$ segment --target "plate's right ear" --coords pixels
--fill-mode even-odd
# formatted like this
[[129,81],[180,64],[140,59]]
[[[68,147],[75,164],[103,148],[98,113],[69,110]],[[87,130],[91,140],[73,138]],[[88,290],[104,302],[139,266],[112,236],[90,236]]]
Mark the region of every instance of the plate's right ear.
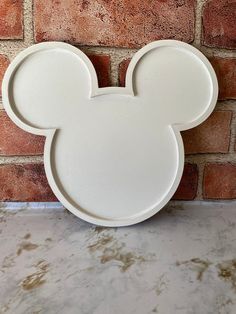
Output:
[[85,101],[91,96],[92,90],[92,84],[96,90],[97,82],[97,77],[94,68],[92,64],[85,54],[73,46],[64,43],[54,42],[48,42],[46,43],[38,44],[26,49],[15,58],[7,70],[3,80],[2,94],[4,107],[9,115],[16,124],[27,131],[38,134],[40,134],[39,129],[52,129],[60,127],[66,119],[70,120],[74,116],[72,112],[80,106],[85,105]]
[[182,42],[171,40],[163,40],[154,42],[146,46],[137,52],[131,61],[127,71],[126,81],[126,85],[128,89],[133,91],[136,96],[141,100],[153,116],[158,115],[160,122],[160,116],[162,122],[166,124],[176,125],[179,130],[188,129],[197,125],[205,120],[210,114],[214,108],[217,100],[218,92],[218,85],[215,73],[211,65],[204,55],[194,47]]

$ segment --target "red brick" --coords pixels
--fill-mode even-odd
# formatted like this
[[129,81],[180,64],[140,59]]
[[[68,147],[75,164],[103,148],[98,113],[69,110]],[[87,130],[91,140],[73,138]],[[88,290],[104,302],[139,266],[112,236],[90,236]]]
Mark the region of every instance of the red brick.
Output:
[[[210,60],[215,70],[218,79],[219,87],[219,100],[236,99],[236,58],[224,58],[214,57],[210,59]],[[235,24],[236,26],[236,22],[235,20]]]
[[37,136],[26,132],[21,129],[14,124],[7,115],[4,110],[0,110],[0,155],[10,156],[13,155],[17,156],[32,155],[39,155],[43,154],[45,138],[42,136]]
[[45,0],[34,0],[34,18],[35,38],[36,42],[52,40],[66,41],[75,44],[127,47],[140,47],[151,41],[165,38],[181,40],[187,42],[193,41],[194,37],[194,32],[195,0],[152,0],[148,1],[138,0],[122,0],[118,1],[96,0],[98,1],[86,0],[51,1]]
[[122,61],[119,65],[119,85],[123,87],[125,86],[125,82],[127,69],[129,64],[131,60],[130,58],[128,59],[126,59]]
[[203,187],[203,195],[205,199],[236,199],[236,165],[228,163],[210,163],[205,166],[204,172]]
[[202,19],[203,29],[202,40],[204,45],[211,47],[228,48],[236,49],[236,0],[208,0],[204,6]]
[[215,111],[207,120],[197,127],[183,132],[182,133],[184,144],[186,154],[207,153],[227,153],[229,149],[230,139],[230,128],[232,116],[232,111]]
[[0,97],[2,93],[1,92],[1,88],[3,77],[8,66],[10,62],[9,59],[5,56],[4,55],[0,55]]
[[11,201],[32,202],[43,201],[41,202],[51,201],[55,201],[57,200],[50,188],[47,182],[46,176],[44,170],[43,164],[19,164],[17,165],[9,164],[7,165],[0,165],[0,201]]
[[110,78],[110,56],[106,55],[88,55],[89,58],[93,64],[97,74],[98,78],[99,87],[106,87],[111,85]]
[[194,164],[186,163],[184,169],[183,175],[180,183],[178,188],[173,197],[174,200],[193,200],[196,196],[197,192],[198,178],[198,168],[196,164]]
[[21,0],[1,0],[0,3],[0,39],[22,39],[23,37],[23,25],[22,21],[23,17],[23,1]]

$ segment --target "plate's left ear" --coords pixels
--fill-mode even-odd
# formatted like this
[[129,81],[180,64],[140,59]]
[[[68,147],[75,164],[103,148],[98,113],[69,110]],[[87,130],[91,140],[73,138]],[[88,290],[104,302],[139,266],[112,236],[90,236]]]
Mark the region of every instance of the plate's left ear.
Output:
[[197,125],[206,119],[210,114],[214,108],[217,100],[218,92],[218,85],[215,73],[211,65],[204,55],[194,47],[182,42],[171,40],[162,40],[150,44],[138,51],[131,61],[127,71],[126,81],[126,85],[129,90],[133,90],[134,93],[143,103],[153,116],[157,115],[162,118],[163,123],[177,125],[179,130],[188,129]]
[[40,134],[39,129],[53,129],[59,127],[66,119],[70,120],[74,115],[73,111],[80,106],[84,106],[86,100],[90,97],[92,90],[92,84],[95,89],[98,81],[94,68],[92,64],[85,54],[73,46],[64,43],[54,42],[48,42],[46,43],[38,44],[28,48],[19,54],[12,62],[7,70],[3,80],[3,105],[9,115],[16,124],[22,128],[33,133]]

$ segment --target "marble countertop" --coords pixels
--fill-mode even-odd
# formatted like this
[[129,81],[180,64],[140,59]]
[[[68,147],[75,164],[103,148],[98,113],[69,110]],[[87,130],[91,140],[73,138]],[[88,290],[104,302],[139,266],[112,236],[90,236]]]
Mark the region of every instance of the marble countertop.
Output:
[[12,207],[1,204],[0,218],[0,313],[29,314],[43,313],[88,314],[144,314],[148,313],[175,314],[236,314],[236,203],[191,203],[172,203],[152,218],[145,222],[132,227],[114,228],[97,227],[83,222],[56,204],[52,205],[32,208],[28,205]]

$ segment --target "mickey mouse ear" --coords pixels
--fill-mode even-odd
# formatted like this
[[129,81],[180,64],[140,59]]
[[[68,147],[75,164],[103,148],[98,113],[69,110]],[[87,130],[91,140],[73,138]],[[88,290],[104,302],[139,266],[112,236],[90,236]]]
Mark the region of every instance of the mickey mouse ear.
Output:
[[92,91],[92,84],[97,86],[97,77],[94,69],[89,59],[83,53],[73,46],[64,43],[54,42],[49,42],[35,45],[23,51],[13,60],[6,73],[3,82],[3,103],[8,114],[16,124],[27,131],[38,134],[44,134],[44,131],[38,129],[50,129],[60,127],[67,116],[69,120],[73,115],[74,108],[84,105],[84,100],[88,99]]
[[134,94],[143,100],[144,104],[148,104],[152,113],[162,117],[165,123],[177,126],[179,130],[189,129],[199,124],[207,118],[213,110],[217,100],[218,92],[218,86],[215,73],[211,65],[202,53],[195,48],[185,43],[172,40],[164,40],[151,43],[136,53],[131,62],[128,68],[126,80],[128,89],[133,90]]

